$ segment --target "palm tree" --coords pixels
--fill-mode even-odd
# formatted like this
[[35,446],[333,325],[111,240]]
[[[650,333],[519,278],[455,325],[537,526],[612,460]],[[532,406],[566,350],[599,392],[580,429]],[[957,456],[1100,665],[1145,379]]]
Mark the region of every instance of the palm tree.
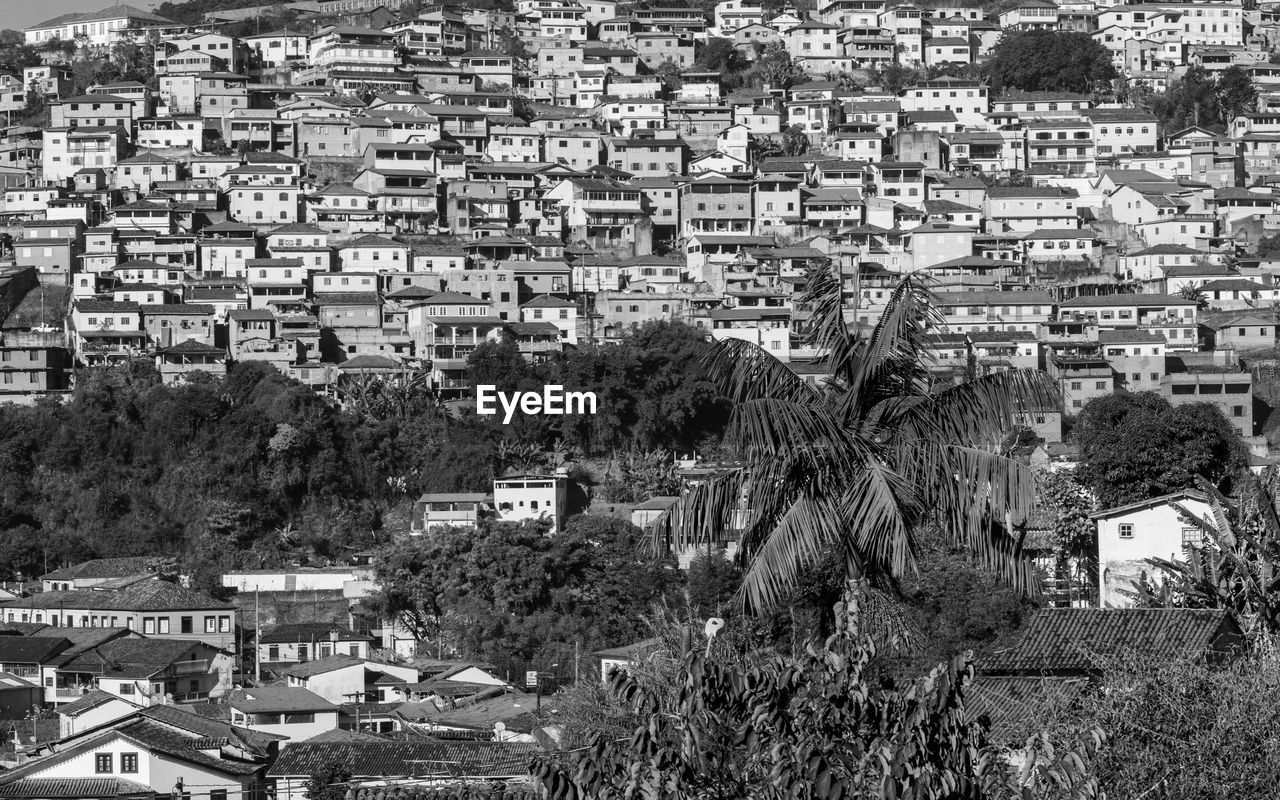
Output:
[[942,324],[923,280],[908,276],[895,288],[879,323],[864,336],[846,323],[840,271],[828,264],[812,271],[801,303],[810,313],[807,343],[822,355],[829,378],[821,388],[807,383],[761,347],[738,339],[718,342],[707,368],[733,404],[725,443],[742,461],[689,491],[673,511],[671,529],[678,545],[705,542],[725,530],[741,526],[740,556],[746,569],[741,597],[748,608],[763,609],[779,604],[826,548],[840,548],[849,578],[874,578],[891,583],[915,568],[914,529],[933,521],[990,568],[1024,592],[1036,583],[1016,529],[1034,503],[1034,477],[1029,468],[995,452],[997,442],[1013,426],[1018,411],[1058,405],[1053,380],[1037,370],[1011,370],[933,392],[928,367],[921,354],[929,332]]

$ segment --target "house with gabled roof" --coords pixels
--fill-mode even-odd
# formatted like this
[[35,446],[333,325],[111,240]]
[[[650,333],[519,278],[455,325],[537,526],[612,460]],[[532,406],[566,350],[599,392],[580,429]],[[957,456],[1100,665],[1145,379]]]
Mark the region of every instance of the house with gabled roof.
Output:
[[53,591],[90,588],[104,583],[122,578],[143,578],[152,576],[158,573],[164,564],[164,560],[156,557],[142,556],[99,559],[85,561],[41,575],[42,591]]
[[155,578],[148,578],[117,588],[77,589],[39,593],[30,597],[0,602],[0,613],[6,621],[41,622],[56,628],[122,627],[149,636],[201,640],[211,645],[234,652],[237,606],[217,600],[203,593]]
[[281,737],[246,730],[173,706],[156,706],[71,733],[59,741],[40,745],[32,760],[0,774],[0,793],[7,797],[40,800],[51,798],[89,798],[167,794],[184,786],[198,787],[212,798],[248,796],[260,785],[266,764],[276,750]]
[[59,722],[59,738],[67,738],[77,733],[98,727],[137,712],[140,706],[117,695],[98,689],[92,689],[71,702],[58,706],[57,711]]
[[1173,493],[1100,510],[1090,515],[1097,527],[1097,554],[1099,605],[1103,608],[1125,608],[1134,604],[1134,582],[1145,574],[1159,580],[1160,570],[1148,563],[1148,559],[1185,560],[1194,550],[1208,544],[1204,531],[1182,518],[1182,510],[1201,519],[1213,519],[1207,496],[1197,490],[1187,489]]
[[368,658],[374,639],[367,634],[358,633],[343,625],[331,622],[304,622],[300,623],[282,623],[263,630],[257,640],[258,660],[265,666],[286,666],[305,662],[311,659],[320,659],[336,654],[344,654],[359,658]]
[[186,339],[170,346],[158,348],[156,352],[156,365],[164,381],[169,384],[182,382],[195,373],[204,373],[217,377],[225,376],[227,354],[225,348],[197,339]]
[[58,698],[75,697],[86,691],[99,690],[142,706],[217,698],[230,689],[232,658],[230,653],[196,640],[168,639],[119,636],[59,662],[56,671],[56,687],[65,691]]
[[420,676],[416,668],[337,653],[312,661],[302,662],[283,670],[287,686],[307,689],[333,703],[360,701],[369,698],[375,701],[381,701],[375,686],[380,676],[389,675],[398,678],[408,684],[417,682]]
[[232,690],[227,696],[226,703],[229,707],[231,723],[254,731],[287,737],[291,741],[301,741],[324,732],[338,729],[339,707],[305,688],[286,686],[262,686]]
[[521,323],[548,323],[557,329],[562,344],[577,346],[577,304],[564,299],[550,295],[540,295],[520,305]]
[[1200,324],[1200,336],[1202,344],[1208,349],[1220,349],[1231,348],[1238,352],[1275,348],[1277,341],[1277,321],[1272,315],[1264,313],[1237,314],[1217,315],[1211,318],[1203,319]]

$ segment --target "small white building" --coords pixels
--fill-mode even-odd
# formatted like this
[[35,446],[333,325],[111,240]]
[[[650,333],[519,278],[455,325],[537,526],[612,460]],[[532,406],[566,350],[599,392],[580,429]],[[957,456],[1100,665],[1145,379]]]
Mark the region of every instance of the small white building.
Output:
[[539,295],[520,306],[521,322],[546,322],[554,326],[559,330],[561,343],[576,346],[578,342],[577,335],[577,304],[551,295]]
[[1176,506],[1180,506],[1197,517],[1209,517],[1210,511],[1207,496],[1193,489],[1183,491],[1099,511],[1091,515],[1097,526],[1100,607],[1132,607],[1134,598],[1125,593],[1134,591],[1134,584],[1144,572],[1150,575],[1158,570],[1147,563],[1147,559],[1183,560],[1191,548],[1204,545],[1204,532],[1183,520]]
[[338,729],[338,706],[307,689],[296,687],[265,686],[233,690],[227,698],[232,724],[254,731],[288,737],[292,741],[301,741],[326,732]]
[[140,706],[116,695],[96,689],[83,694],[78,700],[57,707],[59,723],[60,738],[66,738],[98,727],[130,715],[139,710]]
[[512,475],[494,480],[493,498],[498,520],[516,522],[532,519],[545,519],[551,522],[555,530],[562,530],[567,510],[568,478],[562,475]]

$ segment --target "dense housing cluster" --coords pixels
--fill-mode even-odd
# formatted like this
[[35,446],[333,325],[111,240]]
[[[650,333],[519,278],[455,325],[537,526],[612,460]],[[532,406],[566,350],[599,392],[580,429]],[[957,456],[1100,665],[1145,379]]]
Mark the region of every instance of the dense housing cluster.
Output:
[[[795,301],[809,266],[835,261],[847,276],[851,322],[873,324],[896,277],[924,269],[937,278],[948,326],[935,341],[940,372],[1038,365],[1059,376],[1068,413],[1098,393],[1133,387],[1219,400],[1244,435],[1253,435],[1247,374],[1231,372],[1238,350],[1271,347],[1276,329],[1265,309],[1275,292],[1269,262],[1239,257],[1268,232],[1280,119],[1267,94],[1220,133],[1198,127],[1164,131],[1154,113],[1091,93],[991,91],[981,79],[940,74],[988,58],[1004,30],[1085,31],[1108,51],[1125,84],[1159,90],[1191,63],[1213,74],[1241,65],[1265,89],[1267,14],[1226,2],[1092,8],[1092,4],[1015,3],[991,18],[978,9],[839,0],[805,12],[725,0],[709,10],[553,0],[523,0],[508,10],[346,0],[212,12],[199,24],[182,24],[126,6],[56,18],[25,31],[46,62],[8,77],[11,107],[47,102],[49,125],[6,130],[3,213],[10,226],[1,392],[20,399],[68,389],[73,368],[152,357],[168,382],[256,359],[323,390],[353,375],[419,373],[445,398],[467,388],[467,357],[481,343],[509,337],[531,361],[577,345],[613,342],[647,319],[677,320],[760,344],[783,360],[805,359]],[[148,57],[152,79],[75,87],[74,59],[119,50],[123,41]],[[294,26],[232,37],[225,26],[286,10]],[[700,68],[712,49],[759,72],[753,80]],[[900,91],[883,89],[885,68],[921,68]]]
[[[1092,400],[1122,392],[1157,392],[1172,406],[1212,403],[1262,467],[1278,351],[1280,95],[1277,12],[1232,1],[1102,6],[1092,1],[1010,0],[998,8],[844,0],[792,5],[729,0],[696,8],[601,0],[431,5],[415,0],[307,0],[209,12],[184,22],[125,5],[59,16],[23,32],[38,62],[0,76],[0,144],[0,400],[23,404],[67,393],[97,367],[152,361],[165,384],[199,383],[242,362],[262,362],[318,391],[345,399],[343,385],[427,386],[438,400],[470,399],[482,345],[507,341],[527,361],[553,368],[566,350],[616,345],[651,320],[684,323],[714,341],[750,341],[817,386],[830,370],[813,344],[807,280],[821,267],[839,279],[845,323],[861,333],[876,328],[905,275],[927,275],[933,316],[918,344],[928,392],[1025,367],[1048,374],[1059,397],[1013,410],[1025,435],[1003,444],[1023,462],[1056,474],[1077,462],[1069,424]],[[69,800],[168,793],[176,800],[266,800],[459,796],[461,783],[483,784],[485,797],[531,797],[529,756],[563,742],[555,721],[541,712],[544,663],[581,683],[637,663],[653,641],[582,654],[577,642],[543,643],[530,671],[422,654],[444,615],[426,581],[403,593],[422,618],[372,602],[387,591],[367,552],[348,548],[341,565],[219,570],[224,602],[154,558],[90,559],[0,592],[0,732],[12,735],[0,797]],[[1209,539],[1180,512],[1222,517],[1210,494],[1185,488],[1165,496],[1073,508],[1083,544],[1066,551],[1059,520],[1044,512],[1016,521],[1018,549],[1048,576],[1045,606],[1020,645],[1001,651],[973,694],[973,712],[1010,724],[1047,674],[1074,691],[1099,670],[1079,656],[1083,644],[1151,646],[1153,659],[1238,651],[1244,632],[1224,609],[1131,609],[1155,558],[1192,557]],[[566,532],[587,505],[558,452],[553,468],[516,467],[469,491],[416,492],[399,543],[545,523],[547,539]],[[1093,45],[1107,77],[1069,91],[1013,88],[987,70],[1012,39],[1031,32]],[[652,455],[662,475],[606,510],[630,531],[669,527],[688,495],[734,464]],[[301,497],[307,477],[289,463],[305,434],[277,420],[270,463]],[[721,527],[710,554],[688,545],[662,568],[688,569],[697,556],[739,555],[738,531]],[[85,81],[92,63],[111,64],[130,78]],[[419,580],[424,565],[410,563],[395,579]]]

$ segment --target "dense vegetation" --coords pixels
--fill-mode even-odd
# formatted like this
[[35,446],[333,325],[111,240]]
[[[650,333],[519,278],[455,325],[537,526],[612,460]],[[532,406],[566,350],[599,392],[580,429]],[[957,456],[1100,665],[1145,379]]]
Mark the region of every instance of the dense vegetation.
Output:
[[1160,120],[1165,132],[1171,134],[1194,125],[1223,132],[1234,115],[1256,109],[1257,89],[1249,75],[1243,68],[1234,65],[1215,75],[1197,65],[1191,67],[1162,94],[1155,95],[1139,90],[1133,92],[1133,102],[1140,107],[1148,107]]
[[1071,92],[1083,94],[1109,89],[1117,74],[1108,51],[1087,33],[1031,30],[1005,30],[983,67],[994,97],[1007,90]]
[[[1093,491],[1103,508],[1159,496],[1194,485],[1200,476],[1216,484],[1237,474],[1248,465],[1247,454],[1239,437],[1217,406],[1205,402],[1174,406],[1155,393],[1117,393],[1089,401],[1078,417],[1075,435],[1080,446],[1079,479]],[[1250,402],[1245,394],[1240,402]]]
[[656,606],[675,601],[684,580],[670,557],[650,557],[639,529],[622,519],[600,516],[574,516],[564,531],[548,534],[545,523],[486,523],[478,531],[450,529],[419,539],[402,541],[381,551],[377,564],[383,585],[372,606],[405,620],[431,654],[458,655],[503,666],[511,658],[538,659],[540,668],[559,663],[570,676],[576,663],[588,671],[594,666],[586,655],[593,650],[632,642],[649,636],[645,621]]
[[[490,373],[497,382],[542,380],[595,389],[602,400],[599,417],[502,426],[500,418],[446,414],[427,393],[410,391],[395,402],[352,402],[346,412],[266,365],[238,364],[221,380],[207,379],[180,386],[163,386],[149,362],[80,374],[75,392],[66,401],[0,409],[0,561],[9,576],[34,574],[80,558],[159,553],[184,556],[202,585],[212,585],[219,569],[274,564],[298,558],[325,559],[371,546],[406,528],[405,511],[422,491],[484,490],[497,472],[538,466],[550,448],[576,448],[579,456],[604,457],[637,449],[669,448],[717,434],[717,397],[700,383],[698,355],[707,345],[697,331],[677,325],[654,324],[640,329],[632,339],[607,350],[583,348],[536,369],[498,357]],[[496,356],[511,355],[509,346],[493,347]]]
[[1105,736],[1099,729],[1082,730],[1056,749],[1048,742],[1029,741],[1025,764],[1018,769],[1006,760],[1008,751],[988,741],[986,726],[968,717],[963,699],[975,672],[971,653],[935,666],[924,679],[897,682],[877,680],[874,644],[858,626],[866,609],[847,612],[843,605],[836,610],[836,631],[824,640],[812,640],[794,655],[768,658],[743,653],[717,639],[692,646],[658,646],[635,668],[613,673],[607,693],[596,691],[603,703],[571,705],[569,714],[591,714],[606,733],[588,745],[537,759],[533,772],[554,800],[578,800],[589,797],[716,798],[915,798],[919,800],[998,800],[1089,800],[1102,797],[1092,764]]

